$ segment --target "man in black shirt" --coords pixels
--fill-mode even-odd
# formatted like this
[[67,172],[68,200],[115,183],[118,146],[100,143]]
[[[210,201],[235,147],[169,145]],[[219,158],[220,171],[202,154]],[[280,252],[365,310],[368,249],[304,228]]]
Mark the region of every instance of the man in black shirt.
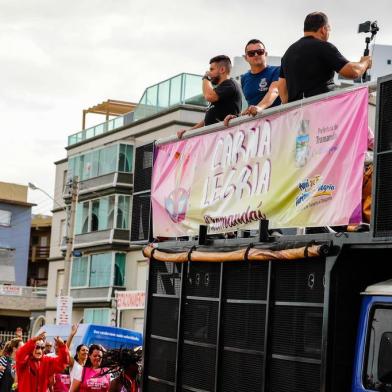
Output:
[[333,81],[334,73],[335,72],[348,79],[356,79],[362,76],[366,70],[371,67],[372,61],[370,56],[362,56],[359,62],[349,62],[338,50],[334,45],[328,42],[330,27],[327,16],[321,12],[315,12],[307,15],[304,24],[304,36],[296,42],[290,46],[282,58],[280,76],[278,84],[279,92],[281,99],[283,103],[290,102],[304,98],[324,93],[332,90],[334,85]]
[[[203,77],[202,88],[204,98],[210,103],[207,109],[204,120],[201,121],[189,129],[194,129],[220,122],[229,114],[234,114],[238,115],[241,111],[242,100],[241,97],[241,89],[237,82],[236,82],[230,78],[231,64],[230,58],[224,55],[220,55],[210,59],[210,67]],[[185,132],[185,130],[181,130],[177,132],[177,136],[181,138]],[[213,85],[217,85],[214,89]]]

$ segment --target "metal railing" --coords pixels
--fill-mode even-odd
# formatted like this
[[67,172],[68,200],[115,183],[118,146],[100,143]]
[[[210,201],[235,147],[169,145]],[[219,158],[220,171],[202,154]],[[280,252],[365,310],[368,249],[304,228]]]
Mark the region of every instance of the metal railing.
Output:
[[144,91],[143,95],[134,111],[81,131],[68,137],[68,146],[75,144],[122,127],[133,122],[152,116],[171,107],[183,104],[202,106],[208,106],[202,94],[202,84],[201,82],[202,76],[188,73],[182,73],[159,83],[149,87]]
[[49,254],[50,248],[49,246],[42,246],[34,245],[30,247],[30,255],[29,255],[32,262],[36,261],[37,260],[43,260],[49,258]]
[[[14,338],[16,338],[15,331],[0,331],[0,343],[4,343]],[[23,333],[22,335],[22,339],[25,343],[29,338],[29,334],[27,333]]]
[[41,298],[46,297],[47,293],[47,287],[34,287],[28,286],[8,285],[4,284],[0,285],[0,296],[20,296],[34,298]]

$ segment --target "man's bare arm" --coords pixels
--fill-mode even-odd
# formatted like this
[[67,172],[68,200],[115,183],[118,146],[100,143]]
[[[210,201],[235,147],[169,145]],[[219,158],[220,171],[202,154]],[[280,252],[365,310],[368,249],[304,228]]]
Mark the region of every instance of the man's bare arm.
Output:
[[203,78],[202,89],[204,98],[209,102],[213,103],[218,101],[219,100],[219,96],[216,93],[212,85],[211,81],[206,78],[204,80]]
[[[189,127],[188,131],[191,130],[203,127],[205,125],[204,120],[201,120],[201,121],[190,128]],[[180,140],[187,131],[188,130],[183,129],[179,129],[181,130],[177,131],[177,136]]]
[[371,68],[372,62],[372,58],[369,56],[362,56],[359,62],[350,62],[345,65],[338,73],[342,76],[348,79],[356,79],[360,77],[364,74],[367,69]]
[[256,105],[252,105],[250,106],[240,114],[244,115],[250,115],[254,116],[258,113],[262,112],[263,110],[268,108],[274,103],[275,99],[279,96],[278,85],[278,81],[274,81],[276,82],[272,82],[270,86],[268,91],[261,101]]
[[280,98],[283,104],[288,102],[288,92],[287,88],[286,79],[284,78],[279,78],[278,83],[278,89]]

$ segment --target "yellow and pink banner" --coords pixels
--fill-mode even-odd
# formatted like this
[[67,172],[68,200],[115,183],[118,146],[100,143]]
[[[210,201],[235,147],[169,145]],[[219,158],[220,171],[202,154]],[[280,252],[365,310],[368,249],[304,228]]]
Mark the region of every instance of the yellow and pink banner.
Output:
[[259,219],[269,219],[269,228],[278,228],[344,225],[361,222],[361,194],[364,159],[367,148],[368,120],[367,116],[368,88],[361,89],[328,98],[284,112],[234,126],[218,132],[193,137],[157,147],[153,170],[152,187],[153,235],[166,237],[189,236],[198,234],[200,225],[208,225],[211,233],[257,228]]

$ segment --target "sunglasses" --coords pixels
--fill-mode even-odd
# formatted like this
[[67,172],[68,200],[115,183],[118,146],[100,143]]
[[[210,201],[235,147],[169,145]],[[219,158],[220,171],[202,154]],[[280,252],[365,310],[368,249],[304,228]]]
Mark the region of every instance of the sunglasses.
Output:
[[40,350],[41,349],[42,350],[46,347],[43,345],[36,345],[35,348],[36,350]]
[[246,52],[247,56],[251,57],[255,57],[256,55],[260,56],[265,54],[265,49],[260,49],[256,50],[251,50]]

